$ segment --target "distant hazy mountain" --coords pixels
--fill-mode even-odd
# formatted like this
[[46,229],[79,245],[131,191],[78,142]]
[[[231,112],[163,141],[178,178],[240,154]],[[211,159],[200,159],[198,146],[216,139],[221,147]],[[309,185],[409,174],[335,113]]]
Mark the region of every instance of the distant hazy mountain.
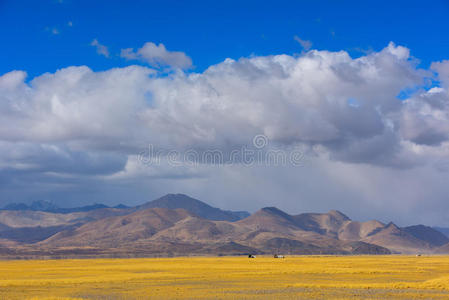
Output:
[[157,208],[179,209],[179,208],[184,209],[189,212],[200,217],[211,220],[224,221],[236,221],[244,218],[250,215],[247,211],[228,211],[213,207],[199,200],[195,199],[183,194],[167,194],[165,196],[136,207],[136,208],[141,209],[154,208],[159,207]]
[[[66,208],[62,208],[58,206],[52,202],[44,200],[34,201],[29,205],[22,203],[13,203],[9,204],[2,208],[2,210],[23,211],[37,211],[57,213],[66,213],[81,212],[85,212],[93,210],[105,208],[109,208],[109,206],[102,204],[97,204],[97,203],[90,205],[80,207]],[[122,204],[113,207],[116,208],[129,208],[126,206]]]
[[412,226],[404,227],[403,229],[415,237],[424,241],[425,241],[434,246],[441,246],[445,244],[449,243],[449,238],[445,235],[439,231],[427,226],[423,225],[416,225]]
[[[245,212],[224,211],[182,194],[169,194],[156,200],[131,208],[121,205],[112,208],[97,204],[74,209],[73,213],[47,202],[37,202],[30,205],[20,204],[7,206],[7,210],[0,210],[0,257],[27,257],[54,256],[58,257],[75,256],[159,256],[203,254],[222,255],[230,255],[250,253],[269,254],[378,254],[401,253],[449,253],[449,238],[433,228],[422,225],[418,225],[401,228],[391,222],[387,224],[374,220],[364,222],[354,221],[341,212],[334,210],[324,213],[307,213],[291,215],[275,207],[265,207],[251,215]],[[57,212],[43,211],[52,210]]]
[[449,238],[449,228],[441,227],[431,227],[434,229],[442,233],[447,237]]
[[39,200],[41,201],[35,201],[30,205],[29,205],[22,203],[12,203],[7,205],[2,209],[7,210],[23,210],[42,211],[54,211],[60,208],[53,203],[49,201],[43,200]]

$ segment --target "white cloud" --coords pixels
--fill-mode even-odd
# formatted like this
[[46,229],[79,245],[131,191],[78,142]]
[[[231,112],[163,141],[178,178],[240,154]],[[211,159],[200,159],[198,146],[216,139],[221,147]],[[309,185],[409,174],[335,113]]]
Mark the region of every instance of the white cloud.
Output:
[[[106,57],[109,57],[110,55],[108,47],[99,43],[100,42],[96,39],[94,39],[91,43],[90,45],[96,48],[97,53]],[[69,26],[71,26],[70,24]]]
[[147,42],[140,48],[136,52],[133,48],[121,49],[121,57],[125,58],[129,60],[141,60],[147,63],[151,66],[155,67],[168,66],[176,68],[184,69],[188,69],[192,66],[192,62],[190,57],[188,57],[185,53],[177,51],[168,51],[165,46],[161,43],[157,45],[151,42]]
[[[423,74],[409,62],[406,50],[391,44],[380,52],[353,59],[345,52],[311,51],[304,56],[294,57],[285,55],[245,58],[236,61],[231,59],[210,67],[203,73],[177,73],[161,77],[155,76],[152,69],[135,66],[96,73],[86,67],[69,67],[52,74],[48,73],[33,79],[29,85],[24,82],[24,73],[14,72],[5,74],[0,80],[8,89],[3,93],[3,110],[11,112],[3,116],[5,126],[0,131],[0,138],[45,141],[80,141],[96,144],[125,142],[126,146],[151,142],[166,148],[180,148],[236,147],[246,144],[257,134],[266,134],[273,142],[286,145],[299,144],[320,145],[329,151],[331,157],[338,160],[382,164],[390,164],[401,151],[403,139],[413,141],[412,133],[399,130],[403,120],[420,114],[411,111],[411,101],[402,103],[395,97],[403,88],[421,83]],[[358,106],[349,105],[348,99],[356,99]],[[432,122],[445,122],[432,116]],[[414,101],[426,103],[422,98]]]
[[404,103],[406,104],[402,114],[401,125],[401,132],[403,137],[417,144],[430,145],[438,145],[449,140],[449,95],[444,89],[438,88],[434,88],[426,92],[424,92],[409,99]]
[[[353,210],[359,200],[373,211],[391,213],[379,199],[389,199],[399,208],[401,200],[408,208],[407,213],[418,215],[421,197],[432,197],[434,205],[444,211],[447,188],[439,179],[449,168],[449,62],[434,63],[431,70],[437,73],[441,86],[419,91],[403,102],[395,98],[402,90],[422,85],[430,71],[417,69],[407,49],[391,43],[384,49],[353,60],[345,51],[335,52],[312,50],[300,56],[279,55],[225,60],[201,73],[187,73],[180,71],[160,76],[154,69],[138,66],[112,69],[97,73],[86,67],[71,67],[42,75],[26,82],[26,72],[13,71],[0,76],[0,175],[7,183],[8,195],[14,195],[14,187],[30,181],[74,185],[80,190],[121,186],[124,191],[144,194],[151,190],[161,193],[183,191],[205,197],[220,189],[227,198],[238,199],[237,194],[261,196],[260,202],[244,204],[255,209],[263,205],[278,205],[269,202],[276,194],[281,195],[283,207],[291,209],[298,205],[298,194],[304,191],[305,203],[311,208],[320,209],[330,205],[332,196],[339,201],[333,208]],[[256,134],[265,134],[270,140],[270,144],[284,149],[294,146],[303,146],[313,164],[303,168],[259,168],[203,166],[196,168],[176,168],[164,165],[147,169],[136,161],[136,155],[150,143],[166,150],[207,149],[231,150],[250,144]],[[167,57],[178,67],[190,65],[166,55],[170,51],[158,56],[153,55],[153,64],[169,64]],[[129,51],[130,58],[143,58],[145,46],[136,52]],[[415,182],[421,173],[427,176],[423,186]],[[244,189],[236,174],[246,174]],[[406,184],[407,194],[395,187]],[[323,184],[329,185],[329,192],[322,191]],[[86,181],[87,177],[95,182],[95,187]],[[324,200],[318,204],[311,201],[318,198]],[[430,220],[433,216],[430,209],[426,211]],[[374,217],[367,212],[363,215]]]
[[442,86],[446,88],[447,89],[449,89],[449,60],[445,60],[441,62],[436,62],[431,65],[431,69],[437,72],[441,81]]
[[308,40],[304,40],[302,39],[296,35],[294,36],[294,40],[298,42],[305,51],[308,51],[312,46],[312,42]]

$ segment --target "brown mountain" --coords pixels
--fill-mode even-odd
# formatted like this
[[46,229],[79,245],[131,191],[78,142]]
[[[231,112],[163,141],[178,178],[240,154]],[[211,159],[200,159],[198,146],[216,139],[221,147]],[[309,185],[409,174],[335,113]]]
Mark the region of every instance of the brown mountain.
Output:
[[195,199],[183,194],[169,194],[157,199],[136,207],[136,209],[158,208],[179,209],[184,209],[196,215],[205,219],[221,221],[236,221],[244,218],[250,215],[245,211],[228,211],[213,207],[199,200]]
[[83,246],[87,245],[91,246],[110,247],[115,248],[128,245],[130,243],[151,237],[158,232],[172,226],[177,222],[189,216],[188,212],[182,209],[177,209],[173,210],[164,208],[153,208],[135,212],[127,215],[110,217],[87,223],[76,229],[62,231],[44,241],[40,242],[40,245],[63,246]]
[[326,214],[305,214],[294,216],[288,214],[274,207],[269,207],[262,209],[251,216],[235,223],[242,224],[253,230],[241,236],[242,242],[247,242],[252,246],[263,250],[267,252],[280,252],[296,254],[309,254],[316,253],[327,254],[338,253],[342,254],[355,253],[389,253],[388,249],[374,245],[357,241],[351,242],[339,240],[332,234],[327,234],[326,230],[333,232],[330,228],[333,223],[340,227],[342,222],[350,219],[338,212],[332,211]]
[[112,216],[123,215],[130,212],[127,210],[108,208],[103,208],[84,212],[70,213],[53,213],[38,211],[12,211],[4,210],[0,211],[0,239],[23,243],[35,243],[46,239],[62,231],[70,230],[78,227],[86,223]]
[[434,253],[439,254],[448,254],[449,252],[449,243],[448,243],[444,245],[441,245],[443,246],[436,248],[438,249],[435,249]]
[[262,209],[251,216],[236,222],[207,220],[182,209],[151,208],[134,212],[128,215],[111,217],[87,223],[78,228],[63,231],[39,243],[38,246],[50,249],[61,247],[82,247],[86,246],[101,248],[115,248],[128,247],[150,249],[155,246],[164,247],[175,253],[182,253],[187,244],[194,253],[209,253],[215,251],[226,254],[250,249],[256,253],[271,253],[280,252],[294,254],[305,254],[320,253],[324,254],[375,253],[390,253],[387,249],[359,241],[348,242],[321,235],[316,232],[304,230],[297,225],[294,217],[273,207]]
[[67,225],[71,225],[89,222],[111,216],[127,214],[129,211],[125,209],[104,208],[84,212],[66,213],[54,213],[38,211],[32,211],[28,210],[22,211],[18,211],[0,210],[0,223],[13,228],[28,227],[46,227]]
[[420,225],[401,228],[392,223],[384,224],[375,220],[364,222],[354,221],[339,211],[333,210],[326,213],[307,213],[296,215],[290,215],[274,207],[266,207],[245,218],[238,212],[224,211],[187,196],[178,194],[171,194],[134,208],[102,208],[70,213],[54,213],[38,211],[0,211],[0,256],[28,257],[51,256],[59,257],[76,256],[159,256],[201,254],[224,255],[250,253],[271,254],[275,253],[294,254],[386,254],[391,252],[404,253],[428,253],[449,251],[449,246],[445,245],[446,238],[431,228]]
[[395,252],[402,253],[415,253],[424,252],[428,253],[432,252],[432,246],[426,241],[417,238],[412,235],[404,230],[395,225],[395,224],[391,222],[382,228],[376,230],[363,239],[363,241],[385,247]]
[[376,245],[387,248],[394,252],[403,253],[432,252],[436,246],[441,246],[445,239],[436,233],[430,228],[413,227],[401,228],[392,223],[386,225],[378,221],[374,220],[364,222],[352,221],[347,216],[340,212],[335,210],[324,214],[311,213],[294,216],[297,223],[303,229],[312,231],[343,241],[358,241]]
[[386,225],[376,220],[370,220],[372,221],[363,222],[353,221],[347,222],[340,227],[338,234],[339,239],[346,240],[361,240],[367,237]]
[[282,211],[274,207],[267,207],[263,208],[252,215],[236,223],[244,225],[253,230],[257,230],[272,231],[279,233],[284,233],[286,234],[292,231],[301,230],[297,225],[293,217]]
[[340,212],[335,210],[332,210],[327,213],[323,214],[311,213],[306,213],[294,216],[295,221],[298,225],[306,230],[313,231],[322,234],[328,235],[337,238],[340,228],[346,223],[351,221],[347,216]]

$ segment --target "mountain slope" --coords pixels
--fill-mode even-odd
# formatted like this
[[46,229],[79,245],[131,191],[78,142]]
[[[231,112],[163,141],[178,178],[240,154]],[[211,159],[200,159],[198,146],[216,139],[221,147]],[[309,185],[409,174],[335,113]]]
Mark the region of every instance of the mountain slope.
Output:
[[216,242],[224,242],[235,241],[239,239],[238,237],[246,231],[244,228],[232,222],[222,221],[213,221],[193,216],[190,216],[181,220],[169,228],[162,230],[154,235],[151,239],[156,241],[172,241],[195,242],[205,243]]
[[336,232],[342,223],[349,222],[349,218],[337,211],[331,211],[326,214],[305,214],[294,216],[288,214],[274,207],[268,207],[260,210],[246,219],[240,220],[235,224],[242,224],[253,230],[246,234],[242,234],[240,242],[246,242],[250,245],[269,253],[310,254],[343,254],[356,253],[377,254],[381,253],[385,254],[389,253],[388,249],[379,246],[357,241],[353,242],[340,241],[332,234],[326,235],[327,232]]
[[441,227],[431,227],[434,229],[440,232],[441,233],[442,233],[447,237],[449,238],[449,228]]
[[68,214],[44,212],[40,211],[32,211],[28,210],[24,211],[20,211],[14,210],[15,211],[0,210],[0,223],[13,228],[24,227],[46,227],[66,225],[71,225],[79,223],[84,223],[100,219],[111,216],[121,215],[129,213],[129,211],[121,209],[105,208],[84,212],[68,213]]
[[[44,253],[41,255],[51,255],[67,253],[93,255],[100,253],[109,253],[106,255],[161,255],[222,254],[262,253],[267,254],[281,253],[290,254],[387,254],[391,251],[399,253],[445,253],[449,248],[448,238],[431,228],[421,225],[400,228],[392,223],[386,225],[376,220],[365,222],[354,221],[339,211],[333,210],[326,213],[305,213],[297,215],[291,215],[275,207],[266,207],[245,218],[247,212],[235,212],[222,210],[182,194],[169,194],[163,197],[136,207],[105,208],[101,205],[88,206],[87,211],[64,213],[54,213],[29,209],[19,210],[23,206],[9,207],[17,210],[0,210],[0,243],[5,247],[11,247],[11,253]],[[33,205],[33,209],[56,209],[46,202]]]
[[167,194],[165,196],[136,207],[136,209],[160,208],[177,209],[184,209],[196,215],[205,219],[221,221],[236,221],[248,216],[249,216],[249,213],[240,211],[238,212],[228,211],[213,207],[199,200],[195,199],[183,194]]
[[82,247],[86,246],[115,249],[126,247],[145,249],[149,251],[170,251],[170,253],[182,253],[182,251],[195,251],[195,253],[212,253],[216,251],[234,253],[250,249],[258,253],[268,253],[311,254],[315,253],[328,254],[370,253],[390,253],[387,249],[367,243],[341,241],[312,232],[305,231],[295,225],[293,217],[274,207],[262,209],[248,218],[236,222],[208,220],[192,214],[183,209],[151,208],[140,210],[124,216],[111,217],[87,223],[78,228],[58,233],[36,245],[53,249],[59,247]]
[[434,246],[441,246],[445,244],[449,243],[449,238],[440,232],[430,227],[422,225],[413,225],[415,226],[410,226],[402,228],[404,230],[408,233],[421,240],[425,241]]
[[142,210],[123,216],[118,216],[110,217],[87,223],[76,229],[64,231],[58,233],[41,243],[41,245],[64,246],[81,246],[86,245],[108,247],[117,247],[125,243],[129,243],[148,238],[155,234],[159,231],[172,226],[178,221],[192,215],[182,209],[151,208]]
[[441,246],[436,249],[435,249],[434,253],[439,254],[449,254],[449,243],[446,244]]
[[245,225],[253,229],[262,230],[275,231],[281,233],[287,233],[291,230],[300,230],[292,216],[274,207],[265,207],[248,217],[237,222],[239,224]]
[[312,231],[322,234],[328,235],[337,238],[339,230],[343,225],[351,220],[347,216],[340,212],[335,210],[333,210],[326,213],[319,214],[317,213],[306,213],[294,216],[295,223],[300,227],[305,230]]
[[360,240],[365,238],[374,232],[384,227],[384,224],[376,220],[372,220],[365,222],[351,221],[344,224],[340,228],[338,232],[338,238],[342,240],[352,240],[350,241]]
[[64,230],[68,230],[76,227],[78,224],[72,225],[64,225],[44,227],[21,227],[17,228],[5,227],[0,226],[0,239],[8,240],[10,241],[22,243],[35,243],[46,239]]
[[363,239],[363,241],[384,247],[396,252],[403,253],[417,253],[423,252],[430,253],[432,249],[432,245],[425,241],[417,238],[412,235],[404,230],[395,225],[395,224],[391,222],[380,229],[375,231],[367,237]]

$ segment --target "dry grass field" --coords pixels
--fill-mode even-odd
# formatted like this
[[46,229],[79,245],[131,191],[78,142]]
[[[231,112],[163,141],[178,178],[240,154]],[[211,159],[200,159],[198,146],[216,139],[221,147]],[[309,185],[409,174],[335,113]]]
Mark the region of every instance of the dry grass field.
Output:
[[271,257],[259,257],[252,259],[245,257],[199,257],[177,258],[122,259],[0,261],[0,299],[302,299],[343,299],[359,297],[366,299],[409,299],[414,298],[431,299],[449,299],[449,257],[445,256],[304,256],[275,259]]

